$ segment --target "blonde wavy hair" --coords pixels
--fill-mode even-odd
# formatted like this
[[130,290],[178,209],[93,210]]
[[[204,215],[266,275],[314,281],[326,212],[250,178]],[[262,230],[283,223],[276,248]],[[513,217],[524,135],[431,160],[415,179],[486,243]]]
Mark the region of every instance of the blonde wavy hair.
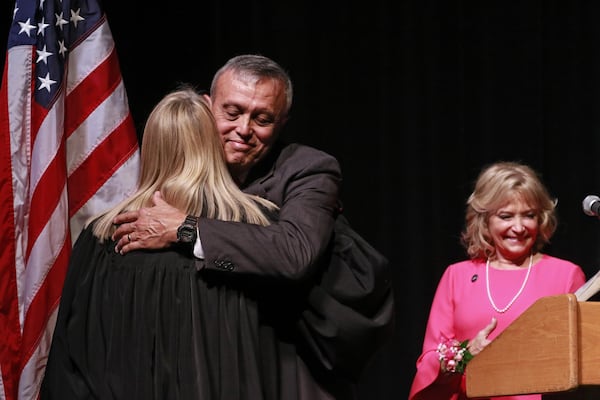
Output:
[[[242,221],[265,226],[270,223],[263,211],[277,209],[276,205],[262,198],[242,192],[234,182],[228,170],[220,137],[209,106],[201,94],[190,87],[182,87],[167,95],[156,105],[149,116],[145,126],[142,140],[140,174],[137,191],[131,196],[100,216],[94,225],[93,234],[102,241],[110,237],[116,228],[112,222],[115,216],[122,212],[152,206],[151,199],[154,192],[160,191],[164,200],[173,206],[189,214],[228,221]],[[97,218],[92,218],[88,223]]]
[[515,162],[498,162],[483,169],[476,181],[474,190],[467,200],[466,221],[465,228],[461,235],[461,241],[471,259],[485,259],[495,257],[496,250],[488,228],[489,218],[517,195],[533,209],[538,219],[539,231],[533,250],[538,252],[549,242],[557,227],[557,220],[555,212],[557,200],[552,198],[534,170],[526,165]]

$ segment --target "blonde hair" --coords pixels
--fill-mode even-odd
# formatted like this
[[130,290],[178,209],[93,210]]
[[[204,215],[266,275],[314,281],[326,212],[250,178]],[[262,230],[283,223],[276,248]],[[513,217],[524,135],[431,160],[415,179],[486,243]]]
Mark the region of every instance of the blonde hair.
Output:
[[241,221],[263,225],[270,224],[261,207],[267,210],[274,210],[278,206],[262,198],[242,192],[234,182],[227,168],[224,152],[214,118],[207,103],[201,95],[191,88],[183,87],[167,95],[155,106],[147,120],[142,138],[140,176],[137,190],[133,195],[102,215],[95,224],[93,232],[101,241],[108,238],[114,231],[113,220],[115,216],[122,212],[151,206],[151,199],[155,191],[160,191],[164,200],[173,206],[189,214],[228,221]]
[[474,190],[468,199],[467,204],[465,229],[461,236],[461,240],[469,255],[473,259],[486,259],[495,256],[495,247],[488,228],[489,218],[515,196],[519,196],[527,204],[534,209],[538,218],[539,232],[534,245],[534,251],[539,251],[549,242],[557,227],[557,219],[555,214],[556,200],[551,197],[535,171],[528,166],[514,162],[498,162],[482,170],[476,182]]

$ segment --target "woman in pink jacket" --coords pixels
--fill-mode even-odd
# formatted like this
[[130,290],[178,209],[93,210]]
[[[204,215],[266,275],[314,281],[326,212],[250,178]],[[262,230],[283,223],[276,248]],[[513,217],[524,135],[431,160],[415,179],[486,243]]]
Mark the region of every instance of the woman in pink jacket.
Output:
[[[585,283],[585,274],[577,264],[541,253],[543,246],[548,243],[556,228],[555,201],[551,197],[536,173],[528,166],[512,162],[499,162],[484,169],[478,177],[474,190],[467,201],[466,226],[461,239],[471,259],[448,266],[439,283],[432,304],[425,334],[422,353],[417,361],[417,370],[409,395],[409,400],[424,400],[466,399],[463,373],[470,356],[475,356],[540,297],[574,292]],[[501,399],[540,400],[541,395],[506,396]]]

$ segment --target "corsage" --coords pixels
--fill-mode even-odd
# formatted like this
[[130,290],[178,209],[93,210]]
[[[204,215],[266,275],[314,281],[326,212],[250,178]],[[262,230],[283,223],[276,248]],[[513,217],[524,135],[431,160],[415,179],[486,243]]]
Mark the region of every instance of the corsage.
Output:
[[468,340],[461,342],[455,339],[445,339],[438,345],[437,350],[439,357],[440,364],[442,372],[459,373],[463,373],[467,364],[474,356],[467,349]]

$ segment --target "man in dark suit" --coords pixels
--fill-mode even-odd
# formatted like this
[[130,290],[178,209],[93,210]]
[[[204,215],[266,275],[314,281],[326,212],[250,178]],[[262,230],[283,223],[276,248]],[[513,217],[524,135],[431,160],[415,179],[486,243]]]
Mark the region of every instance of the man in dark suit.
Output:
[[[231,59],[215,74],[210,91],[211,107],[222,139],[224,152],[231,174],[243,190],[268,199],[281,207],[274,223],[267,227],[187,216],[169,205],[156,193],[154,207],[122,214],[114,221],[119,227],[114,236],[119,239],[117,249],[123,253],[134,250],[163,248],[175,243],[188,244],[196,257],[205,259],[204,268],[230,274],[236,278],[247,276],[271,282],[281,290],[267,292],[265,319],[274,330],[281,358],[281,370],[276,372],[281,380],[282,399],[341,399],[354,398],[352,381],[358,377],[375,350],[389,337],[393,311],[390,283],[376,284],[368,296],[375,299],[358,303],[376,304],[368,312],[335,298],[321,282],[331,258],[334,225],[340,211],[339,192],[341,180],[340,166],[335,158],[319,150],[299,144],[284,144],[280,139],[280,133],[287,120],[292,103],[292,83],[287,73],[274,61],[259,55],[242,55]],[[344,278],[335,273],[334,282],[344,290]],[[356,297],[353,293],[347,293],[349,298]]]

